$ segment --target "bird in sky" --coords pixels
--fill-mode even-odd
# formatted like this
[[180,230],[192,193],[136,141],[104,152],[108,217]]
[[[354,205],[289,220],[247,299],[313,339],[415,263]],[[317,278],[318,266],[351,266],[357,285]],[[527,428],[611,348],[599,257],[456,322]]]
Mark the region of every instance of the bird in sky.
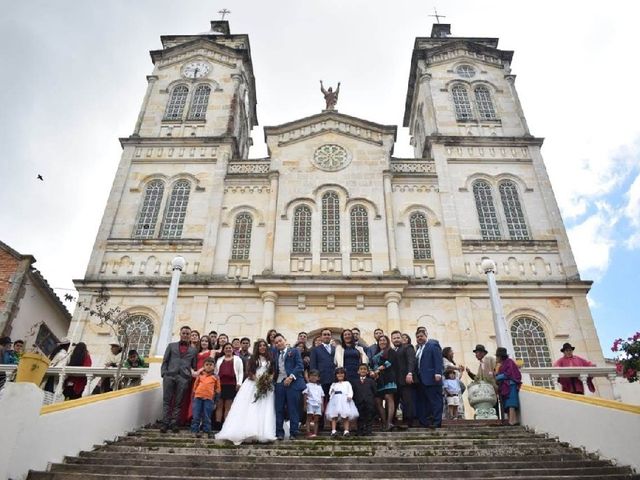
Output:
[[42,175],[38,174],[37,177],[38,180],[42,181],[44,180]]

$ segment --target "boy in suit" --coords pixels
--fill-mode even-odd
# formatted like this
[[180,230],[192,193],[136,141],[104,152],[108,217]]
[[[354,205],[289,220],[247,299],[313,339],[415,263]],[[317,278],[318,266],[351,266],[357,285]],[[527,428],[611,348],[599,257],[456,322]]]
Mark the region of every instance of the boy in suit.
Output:
[[357,434],[360,436],[370,436],[372,433],[372,426],[373,420],[376,410],[375,400],[377,389],[376,382],[369,376],[370,372],[367,363],[361,363],[358,368],[359,380],[352,383],[354,394],[354,402],[359,412],[358,427]]

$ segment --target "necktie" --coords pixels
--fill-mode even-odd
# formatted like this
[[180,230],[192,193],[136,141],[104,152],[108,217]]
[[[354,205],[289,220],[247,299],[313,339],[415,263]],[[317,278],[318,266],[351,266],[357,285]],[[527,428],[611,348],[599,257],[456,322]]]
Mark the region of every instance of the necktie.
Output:
[[416,353],[416,358],[419,359],[421,358],[422,350],[424,346],[425,345],[420,345]]
[[325,348],[327,352],[327,353],[331,354],[331,345],[329,344],[325,344]]

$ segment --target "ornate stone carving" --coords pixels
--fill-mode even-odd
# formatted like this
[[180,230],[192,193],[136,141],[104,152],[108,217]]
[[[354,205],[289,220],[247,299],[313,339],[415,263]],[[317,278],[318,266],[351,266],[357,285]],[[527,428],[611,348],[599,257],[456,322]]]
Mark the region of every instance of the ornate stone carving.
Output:
[[224,193],[270,193],[270,188],[266,185],[227,185],[224,189]]
[[349,165],[351,161],[351,156],[346,149],[339,145],[335,144],[325,144],[318,148],[314,153],[312,161],[316,167],[324,171],[329,171],[331,172],[343,169]]
[[254,161],[252,162],[235,162],[229,163],[227,170],[227,174],[267,174],[270,169],[270,162],[261,162],[259,163]]
[[424,161],[420,160],[418,161],[405,160],[401,161],[391,161],[391,171],[395,173],[435,173],[435,163],[430,161]]
[[471,382],[467,387],[469,403],[475,410],[474,419],[498,419],[494,406],[497,401],[497,397],[494,388],[492,384],[482,380]]

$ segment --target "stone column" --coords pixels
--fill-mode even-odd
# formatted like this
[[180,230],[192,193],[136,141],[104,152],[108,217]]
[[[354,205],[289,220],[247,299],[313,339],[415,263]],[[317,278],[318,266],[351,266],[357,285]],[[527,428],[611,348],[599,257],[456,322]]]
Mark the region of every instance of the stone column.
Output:
[[505,80],[506,79],[510,89],[516,108],[517,113],[523,127],[525,135],[530,135],[530,131],[520,102],[518,94],[515,87],[515,81],[516,75],[509,74],[505,76]]
[[495,277],[495,262],[486,258],[482,263],[482,267],[487,276],[487,281],[489,290],[490,300],[493,315],[494,327],[496,335],[496,340],[497,346],[506,348],[512,358],[514,354],[514,349],[511,336],[507,328],[500,297]]
[[[420,84],[424,84],[427,92],[426,98],[428,103],[428,109],[431,113],[430,118],[432,125],[432,130],[431,134],[439,134],[438,126],[437,121],[437,117],[435,113],[436,108],[433,99],[430,82],[432,77],[431,73],[425,73],[420,76]],[[425,130],[425,135],[427,133]]]
[[614,374],[608,374],[607,377],[610,383],[612,389],[613,397],[616,401],[620,402],[623,400],[622,399],[616,384],[617,374],[613,373]]
[[394,271],[398,270],[394,220],[392,198],[392,191],[391,180],[392,176],[391,172],[384,172],[383,177],[383,185],[385,209],[386,228],[387,232],[388,246],[389,268],[390,271]]
[[401,330],[402,325],[401,324],[399,304],[402,298],[400,293],[396,292],[389,292],[384,295],[385,304],[387,308],[387,330],[388,334],[395,330]]
[[594,396],[594,393],[591,392],[588,387],[588,374],[580,374],[579,378],[582,383],[583,387],[583,391],[585,396]]
[[268,208],[265,221],[266,225],[266,233],[265,252],[264,269],[263,273],[268,274],[273,272],[274,243],[275,241],[275,226],[277,214],[277,202],[279,182],[279,172],[272,172],[269,174],[270,186],[270,194]]
[[158,80],[158,77],[154,75],[147,76],[148,85],[143,102],[134,130],[133,135],[138,137],[144,116],[146,112],[149,98],[156,80]]
[[262,330],[259,334],[265,334],[269,330],[275,328],[275,317],[276,303],[278,296],[275,292],[267,291],[262,294],[263,306],[262,326]]
[[163,356],[167,346],[171,341],[175,317],[178,291],[180,276],[186,264],[184,257],[177,256],[172,261],[172,277],[168,295],[167,302],[164,313],[160,333],[156,347],[156,356],[162,357]]

